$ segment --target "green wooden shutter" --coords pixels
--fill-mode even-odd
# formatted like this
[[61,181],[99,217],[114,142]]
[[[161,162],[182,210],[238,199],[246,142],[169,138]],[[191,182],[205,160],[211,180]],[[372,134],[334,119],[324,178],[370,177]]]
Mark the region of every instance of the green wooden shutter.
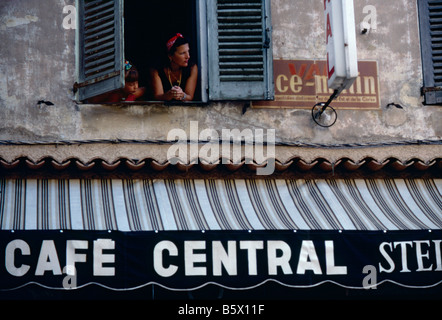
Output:
[[209,100],[264,100],[273,99],[274,95],[271,29],[270,0],[208,0],[207,7],[208,32],[209,82]]
[[78,81],[74,89],[78,91],[78,100],[82,101],[91,97],[117,89],[124,87],[124,47],[123,0],[78,0],[77,5],[79,25],[77,29],[77,51]]
[[421,40],[422,61],[423,65],[424,86],[422,90],[425,98],[425,104],[442,104],[442,1],[422,0],[418,0]]

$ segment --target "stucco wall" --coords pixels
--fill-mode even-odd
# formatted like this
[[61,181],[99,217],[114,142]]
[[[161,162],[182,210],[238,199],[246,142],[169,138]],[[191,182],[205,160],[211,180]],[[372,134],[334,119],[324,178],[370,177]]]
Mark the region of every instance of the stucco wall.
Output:
[[[84,105],[76,103],[73,98],[72,87],[75,80],[75,30],[63,28],[64,6],[74,4],[74,0],[15,0],[0,2],[0,140],[31,140],[136,139],[166,139],[168,131],[175,128],[187,129],[192,121],[198,121],[200,130],[207,128],[218,130],[236,128],[240,130],[257,128],[276,129],[276,139],[286,141],[300,141],[325,143],[360,142],[425,139],[440,139],[442,132],[441,108],[436,106],[423,106],[420,91],[422,84],[422,70],[419,43],[417,7],[415,1],[399,0],[386,1],[376,0],[355,0],[355,9],[359,60],[378,60],[381,97],[381,108],[377,110],[338,110],[338,122],[329,129],[318,127],[311,119],[310,110],[292,109],[248,109],[246,113],[242,113],[244,103],[235,102],[211,103],[206,106],[166,106],[162,105],[110,106]],[[274,59],[325,59],[325,37],[322,1],[272,0],[273,44]],[[377,12],[376,29],[364,35],[360,34],[359,25],[367,15],[363,9],[368,5],[373,5]],[[386,108],[389,102],[400,103],[404,109]],[[36,104],[40,100],[51,101],[54,105]]]
[[[81,125],[78,121],[78,111],[75,105],[71,102],[70,93],[75,76],[75,32],[65,30],[62,26],[64,1],[17,0],[0,2],[0,72],[0,116],[2,120],[0,127],[0,138],[5,139],[50,139],[73,136]],[[39,100],[52,101],[56,105],[49,107],[36,105]]]

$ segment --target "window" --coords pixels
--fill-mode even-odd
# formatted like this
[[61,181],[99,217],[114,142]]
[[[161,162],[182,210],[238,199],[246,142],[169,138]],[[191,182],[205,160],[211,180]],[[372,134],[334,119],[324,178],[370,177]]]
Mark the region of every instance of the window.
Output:
[[124,60],[130,56],[139,71],[144,82],[149,62],[153,60],[158,53],[157,48],[163,45],[160,41],[160,35],[173,29],[178,29],[191,40],[191,53],[199,67],[199,84],[198,99],[203,102],[211,100],[268,100],[274,97],[270,7],[270,0],[151,0],[147,1],[121,0],[77,0],[79,26],[77,30],[77,68],[78,80],[74,87],[77,93],[77,99],[80,101],[124,87]]
[[431,105],[436,104],[442,104],[442,1],[422,0],[418,0],[420,25],[421,45],[424,82],[423,93],[425,100],[425,104]]
[[[147,1],[131,0],[125,0],[124,7],[124,38],[125,56],[140,72],[140,86],[149,87],[149,69],[158,66],[158,60],[164,58],[166,41],[177,32],[183,34],[189,40],[191,48],[190,49],[192,61],[199,65],[202,63],[199,61],[198,34],[196,12],[196,0],[151,0]],[[201,85],[199,85],[194,99],[201,102]],[[154,100],[147,92],[145,99],[150,100]]]

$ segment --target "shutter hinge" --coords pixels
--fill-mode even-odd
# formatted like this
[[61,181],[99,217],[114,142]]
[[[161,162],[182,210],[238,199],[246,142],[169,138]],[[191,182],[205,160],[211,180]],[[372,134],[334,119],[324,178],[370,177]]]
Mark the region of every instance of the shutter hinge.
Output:
[[269,49],[270,47],[270,35],[269,37],[270,29],[268,28],[266,28],[265,33],[265,41],[263,46],[265,49]]
[[75,82],[73,86],[73,90],[75,94],[77,92],[79,88],[85,87],[89,85],[97,83],[120,75],[121,72],[119,71],[115,71],[113,72],[112,72],[103,76],[98,77],[90,80],[79,83]]
[[422,94],[424,94],[428,92],[442,91],[442,87],[422,87],[421,90]]

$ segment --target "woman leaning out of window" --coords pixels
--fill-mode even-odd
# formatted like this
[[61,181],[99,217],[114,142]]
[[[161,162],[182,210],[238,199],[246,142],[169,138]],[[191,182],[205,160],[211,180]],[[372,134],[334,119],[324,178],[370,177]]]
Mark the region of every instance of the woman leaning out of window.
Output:
[[151,81],[154,100],[165,101],[177,100],[180,101],[193,101],[197,83],[198,73],[197,65],[190,62],[190,49],[188,40],[183,37],[179,32],[167,41],[166,45],[167,53],[167,59],[165,64],[156,68],[151,71]]

